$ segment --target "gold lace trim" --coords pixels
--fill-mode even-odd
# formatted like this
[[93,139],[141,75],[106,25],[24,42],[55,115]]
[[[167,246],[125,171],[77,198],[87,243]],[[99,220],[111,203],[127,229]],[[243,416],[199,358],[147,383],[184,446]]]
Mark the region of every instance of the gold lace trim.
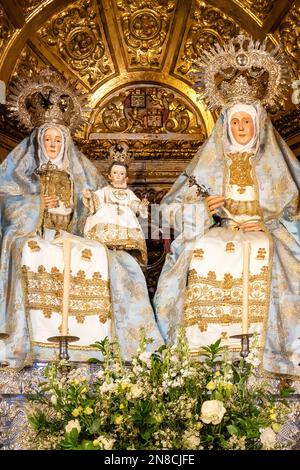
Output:
[[[111,304],[109,286],[109,282],[102,279],[100,272],[94,272],[92,279],[86,279],[85,271],[78,271],[77,276],[71,276],[70,283],[70,301],[69,316],[75,316],[78,323],[84,323],[85,317],[92,315],[98,315],[100,323],[105,323],[111,316]],[[50,273],[46,271],[45,267],[40,265],[37,272],[32,271],[26,266],[22,266],[23,279],[25,291],[26,305],[28,309],[42,310],[45,318],[51,318],[52,312],[62,312],[63,275],[57,267],[52,267]]]
[[229,198],[228,197],[225,201],[225,207],[233,216],[236,215],[247,215],[251,216],[255,215],[259,216],[263,215],[258,201],[239,201]]
[[109,224],[101,224],[99,223],[87,232],[86,238],[89,239],[95,240],[106,245],[108,248],[129,251],[133,251],[133,253],[142,264],[147,264],[147,249],[145,240],[140,228],[128,228],[117,225]]
[[[202,276],[198,276],[196,270],[192,269],[189,273],[184,309],[184,322],[185,326],[198,325],[200,331],[206,331],[209,324],[213,323],[226,324],[241,323],[242,313],[243,289],[243,277],[235,278],[229,273],[225,274],[223,280],[217,280],[215,271],[210,271],[206,277]],[[263,266],[260,274],[249,276],[249,323],[258,323],[263,322],[269,305],[269,266]]]

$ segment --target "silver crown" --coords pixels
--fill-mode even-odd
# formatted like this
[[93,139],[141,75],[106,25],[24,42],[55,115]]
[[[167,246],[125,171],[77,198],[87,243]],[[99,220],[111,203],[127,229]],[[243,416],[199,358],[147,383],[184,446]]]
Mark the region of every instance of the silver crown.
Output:
[[47,67],[41,71],[34,81],[23,78],[16,78],[11,88],[11,92],[7,101],[7,107],[10,112],[11,116],[18,120],[18,122],[28,130],[47,122],[55,123],[64,125],[68,127],[72,130],[79,127],[84,121],[85,113],[89,110],[86,106],[86,95],[81,94],[72,83],[66,84],[65,78]]
[[262,43],[240,34],[223,46],[218,44],[206,51],[194,64],[191,75],[196,78],[195,86],[203,91],[202,96],[211,109],[219,108],[241,102],[249,104],[258,101],[267,106],[273,106],[277,104],[281,104],[285,97],[289,75],[286,59],[277,47],[271,51],[267,51],[267,39]]

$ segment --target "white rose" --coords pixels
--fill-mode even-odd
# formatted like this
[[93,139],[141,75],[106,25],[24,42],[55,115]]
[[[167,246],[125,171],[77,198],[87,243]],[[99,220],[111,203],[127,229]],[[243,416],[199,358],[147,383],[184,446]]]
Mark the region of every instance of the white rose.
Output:
[[223,402],[218,400],[208,400],[203,403],[201,409],[201,414],[200,418],[203,422],[207,424],[211,423],[215,425],[220,423],[226,411],[225,407],[223,406]]
[[71,429],[77,429],[78,433],[79,434],[81,430],[81,427],[78,419],[74,419],[76,420],[70,420],[66,426],[65,429],[67,433],[69,433],[73,430]]
[[54,406],[57,405],[57,396],[55,395],[51,395],[50,402],[51,400],[51,402]]
[[113,448],[114,442],[115,444],[115,439],[103,437],[102,436],[101,440],[103,447],[104,450],[112,450]]
[[133,384],[128,394],[127,393],[128,399],[133,399],[138,398],[143,395],[143,389],[139,386],[137,384]]
[[274,448],[274,447],[276,440],[276,435],[272,428],[268,427],[269,428],[261,429],[260,430],[260,439],[263,446],[263,449],[268,450]]

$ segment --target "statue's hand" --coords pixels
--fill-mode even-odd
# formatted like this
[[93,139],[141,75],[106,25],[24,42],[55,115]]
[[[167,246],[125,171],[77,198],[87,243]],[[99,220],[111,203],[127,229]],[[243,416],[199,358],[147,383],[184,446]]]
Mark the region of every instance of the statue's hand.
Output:
[[82,193],[83,195],[86,199],[90,199],[91,197],[91,191],[88,189],[84,189]]
[[240,225],[239,229],[243,231],[244,232],[250,232],[261,231],[265,231],[265,229],[262,223],[258,221],[250,221]]
[[54,208],[58,207],[59,203],[59,197],[57,196],[44,196],[44,208],[47,209]]
[[216,195],[211,195],[213,196],[208,196],[205,200],[210,215],[217,213],[218,209],[224,206],[225,200],[226,199],[222,196]]

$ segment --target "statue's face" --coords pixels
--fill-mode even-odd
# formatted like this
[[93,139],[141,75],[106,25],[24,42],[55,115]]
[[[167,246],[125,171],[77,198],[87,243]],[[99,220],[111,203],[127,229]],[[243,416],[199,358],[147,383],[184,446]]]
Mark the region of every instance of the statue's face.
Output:
[[62,139],[61,132],[56,128],[48,128],[45,132],[43,137],[44,145],[47,155],[51,160],[55,159],[59,154],[60,151],[62,147]]
[[111,169],[110,172],[109,178],[111,182],[112,185],[118,187],[126,187],[127,185],[127,172],[126,168],[122,165],[114,164]]
[[249,143],[252,138],[254,134],[254,124],[253,120],[251,116],[245,112],[240,111],[234,114],[231,119],[230,124],[231,130],[234,138],[238,144],[245,145]]

